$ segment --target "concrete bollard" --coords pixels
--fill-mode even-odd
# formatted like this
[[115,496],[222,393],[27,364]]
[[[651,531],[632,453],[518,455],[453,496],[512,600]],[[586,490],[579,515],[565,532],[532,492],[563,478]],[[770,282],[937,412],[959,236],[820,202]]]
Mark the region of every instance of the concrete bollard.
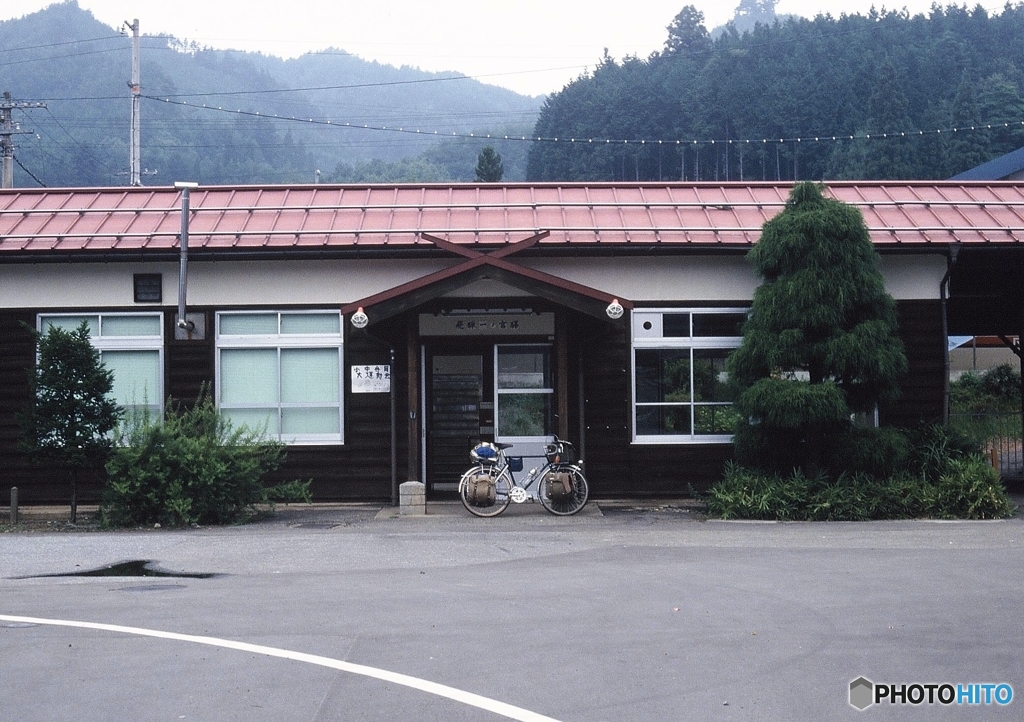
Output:
[[18,523],[18,487],[12,487],[11,490],[10,513],[10,522],[12,525]]
[[401,484],[399,488],[400,496],[399,515],[425,515],[425,484],[415,481],[409,481]]

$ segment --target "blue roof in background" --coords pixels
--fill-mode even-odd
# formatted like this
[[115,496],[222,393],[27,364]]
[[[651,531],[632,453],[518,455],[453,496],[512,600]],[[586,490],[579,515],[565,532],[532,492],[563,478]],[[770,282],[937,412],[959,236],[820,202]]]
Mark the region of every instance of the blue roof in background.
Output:
[[978,181],[1001,180],[1024,169],[1024,147],[1018,149],[954,176],[948,179],[954,181]]

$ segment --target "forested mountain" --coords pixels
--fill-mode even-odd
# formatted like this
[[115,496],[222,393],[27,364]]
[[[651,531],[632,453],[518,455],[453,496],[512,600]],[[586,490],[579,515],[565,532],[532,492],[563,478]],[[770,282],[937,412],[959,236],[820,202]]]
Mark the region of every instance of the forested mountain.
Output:
[[[733,24],[713,39],[704,27],[702,14],[692,6],[685,7],[671,24],[664,50],[647,58],[604,59],[594,72],[586,74],[546,100],[533,135],[546,139],[531,147],[527,175],[532,180],[651,180],[942,179],[1024,145],[1024,4],[1007,5],[997,15],[977,8],[933,6],[928,16],[896,12],[786,19],[756,26],[741,34]],[[765,12],[773,0],[746,0],[752,11]]]
[[[319,180],[473,180],[478,151],[489,142],[502,154],[507,180],[525,175],[527,144],[480,139],[485,134],[529,135],[542,100],[448,73],[430,73],[367,62],[336,49],[287,60],[255,53],[204,49],[168,36],[146,35],[144,7],[140,8],[141,42],[141,119],[143,185],[157,185],[185,179],[206,184],[237,183],[313,182],[319,169]],[[0,22],[0,91],[9,91],[15,103],[45,103],[45,108],[18,107],[13,112],[15,123],[28,133],[13,136],[16,147],[15,183],[19,186],[127,185],[129,178],[131,36],[101,23],[72,0],[15,20]]]

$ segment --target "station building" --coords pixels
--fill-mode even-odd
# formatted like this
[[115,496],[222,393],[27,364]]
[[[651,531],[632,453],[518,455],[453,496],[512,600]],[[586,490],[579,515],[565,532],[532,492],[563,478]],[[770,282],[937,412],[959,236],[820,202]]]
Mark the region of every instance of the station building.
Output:
[[[451,494],[476,440],[513,442],[518,453],[534,456],[553,433],[577,443],[594,497],[667,497],[710,486],[731,456],[732,411],[724,376],[724,359],[741,341],[739,330],[759,281],[745,257],[766,221],[784,209],[791,183],[569,183],[539,184],[245,186],[0,190],[0,456],[5,486],[18,486],[23,503],[64,499],[63,480],[32,464],[19,448],[18,412],[30,402],[27,372],[35,361],[31,329],[89,324],[94,343],[115,375],[115,395],[122,406],[160,411],[168,399],[189,403],[206,388],[232,422],[260,426],[290,447],[280,478],[312,478],[315,500],[387,500],[404,480],[424,481],[429,499]],[[1020,336],[1024,323],[1024,184],[1017,182],[828,182],[825,194],[861,209],[889,292],[895,299],[910,366],[900,400],[876,414],[883,426],[942,420],[948,374],[947,335]]]

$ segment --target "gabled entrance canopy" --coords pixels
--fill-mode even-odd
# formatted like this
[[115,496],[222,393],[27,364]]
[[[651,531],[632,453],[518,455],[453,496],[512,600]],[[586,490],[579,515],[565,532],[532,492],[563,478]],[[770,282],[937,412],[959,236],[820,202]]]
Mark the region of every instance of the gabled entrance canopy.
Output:
[[628,299],[619,299],[608,293],[506,260],[509,256],[532,247],[549,235],[549,231],[543,231],[522,240],[486,253],[455,244],[427,233],[420,233],[420,237],[441,249],[467,259],[453,266],[343,306],[341,312],[346,316],[362,309],[367,315],[371,323],[383,320],[412,309],[482,279],[494,280],[606,321],[624,323],[624,311],[634,306]]

